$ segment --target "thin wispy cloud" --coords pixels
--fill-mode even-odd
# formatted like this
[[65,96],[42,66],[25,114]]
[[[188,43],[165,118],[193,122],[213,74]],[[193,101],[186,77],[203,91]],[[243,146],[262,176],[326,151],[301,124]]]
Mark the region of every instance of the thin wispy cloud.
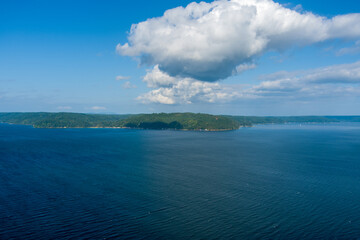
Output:
[[119,75],[114,78],[118,81],[127,80],[131,78],[128,76],[123,76]]
[[130,89],[137,88],[137,86],[132,84],[130,81],[126,81],[123,85],[123,88],[126,89]]
[[349,55],[358,54],[360,53],[360,39],[358,42],[357,40],[353,47],[342,48],[335,53],[339,56],[347,55],[348,53]]
[[348,64],[343,64],[333,65],[325,67],[308,70],[288,72],[284,71],[267,75],[262,75],[262,80],[268,80],[264,82],[285,81],[299,82],[316,83],[339,83],[337,84],[346,83],[360,83],[360,61]]
[[108,108],[101,106],[94,106],[89,109],[93,110],[97,110],[95,111],[101,110],[105,110]]
[[248,64],[241,64],[236,67],[236,73],[241,73],[248,70],[256,68],[256,65],[254,63],[250,63]]
[[[265,96],[278,97],[300,97],[313,96],[317,97],[324,96],[332,97],[339,96],[343,96],[351,93],[358,95],[360,92],[360,61],[350,64],[344,64],[336,65],[304,71],[288,72],[281,72],[278,74],[272,74],[268,76],[270,80],[266,80],[246,90],[248,94],[252,94],[256,96],[267,97]],[[264,80],[267,76],[263,76]]]
[[298,4],[292,9],[300,13],[303,13],[304,11],[303,6],[300,4]]
[[60,110],[70,110],[73,108],[70,106],[58,106],[57,109]]

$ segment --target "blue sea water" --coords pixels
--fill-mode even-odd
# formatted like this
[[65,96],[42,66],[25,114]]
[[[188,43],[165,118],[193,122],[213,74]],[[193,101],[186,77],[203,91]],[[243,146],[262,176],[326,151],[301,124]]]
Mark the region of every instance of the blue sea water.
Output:
[[350,123],[345,124],[266,125],[226,132],[168,131],[117,129],[36,129],[26,126],[0,124],[0,239],[220,239],[360,239],[360,124]]

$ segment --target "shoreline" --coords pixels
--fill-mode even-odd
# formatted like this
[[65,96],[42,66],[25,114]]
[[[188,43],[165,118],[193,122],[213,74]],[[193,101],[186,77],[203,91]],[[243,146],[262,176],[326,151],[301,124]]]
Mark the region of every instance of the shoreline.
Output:
[[0,124],[18,125],[21,126],[27,126],[38,129],[123,129],[150,130],[163,130],[182,131],[188,131],[207,132],[213,132],[230,131],[234,131],[244,127],[246,126],[240,126],[239,128],[233,129],[174,129],[170,128],[162,129],[140,128],[120,127],[37,127],[33,125],[29,124],[22,124],[12,123],[0,122]]
[[[174,129],[170,128],[162,129],[142,128],[138,128],[122,127],[37,127],[30,125],[27,126],[32,126],[33,128],[42,129],[125,129],[144,130],[163,130],[182,131],[190,131],[209,132],[213,132],[228,131],[232,131],[237,130],[243,127],[242,125],[241,127],[234,129]],[[22,124],[14,124],[17,125],[24,125]]]

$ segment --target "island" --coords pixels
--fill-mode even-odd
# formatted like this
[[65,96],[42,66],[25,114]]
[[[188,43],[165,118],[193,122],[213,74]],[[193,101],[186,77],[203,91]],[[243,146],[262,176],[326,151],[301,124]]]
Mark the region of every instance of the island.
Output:
[[142,114],[128,115],[106,114],[94,114],[72,113],[50,113],[43,112],[39,113],[0,113],[0,122],[3,123],[30,125],[36,128],[126,128],[149,129],[163,129],[186,130],[220,131],[221,131],[238,129],[241,125],[238,121],[232,118],[224,116],[219,116],[207,114],[195,113],[164,113]]
[[0,113],[0,123],[18,124],[25,125],[30,125],[36,128],[125,128],[148,129],[162,129],[210,131],[222,131],[235,130],[241,127],[250,127],[257,124],[275,124],[298,123],[318,123],[341,122],[360,122],[360,116],[298,116],[270,117],[248,116],[215,115],[199,113],[163,113],[141,114],[96,114],[74,113],[62,112],[58,113],[40,112],[19,113]]

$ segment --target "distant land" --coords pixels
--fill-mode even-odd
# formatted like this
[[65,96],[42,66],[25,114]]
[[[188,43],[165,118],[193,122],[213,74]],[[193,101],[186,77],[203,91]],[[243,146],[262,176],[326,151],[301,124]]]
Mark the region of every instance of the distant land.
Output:
[[243,127],[250,127],[257,124],[273,124],[296,123],[317,123],[340,122],[360,122],[360,116],[298,116],[276,117],[240,116],[222,115],[214,115],[198,113],[164,113],[142,114],[98,114],[68,113],[62,112],[58,113],[38,112],[34,113],[30,112],[25,113],[15,112],[13,113],[0,113],[0,123],[16,124],[25,125],[30,125],[36,128],[126,128],[149,129],[163,129],[186,130],[200,130],[217,131],[234,130]]

